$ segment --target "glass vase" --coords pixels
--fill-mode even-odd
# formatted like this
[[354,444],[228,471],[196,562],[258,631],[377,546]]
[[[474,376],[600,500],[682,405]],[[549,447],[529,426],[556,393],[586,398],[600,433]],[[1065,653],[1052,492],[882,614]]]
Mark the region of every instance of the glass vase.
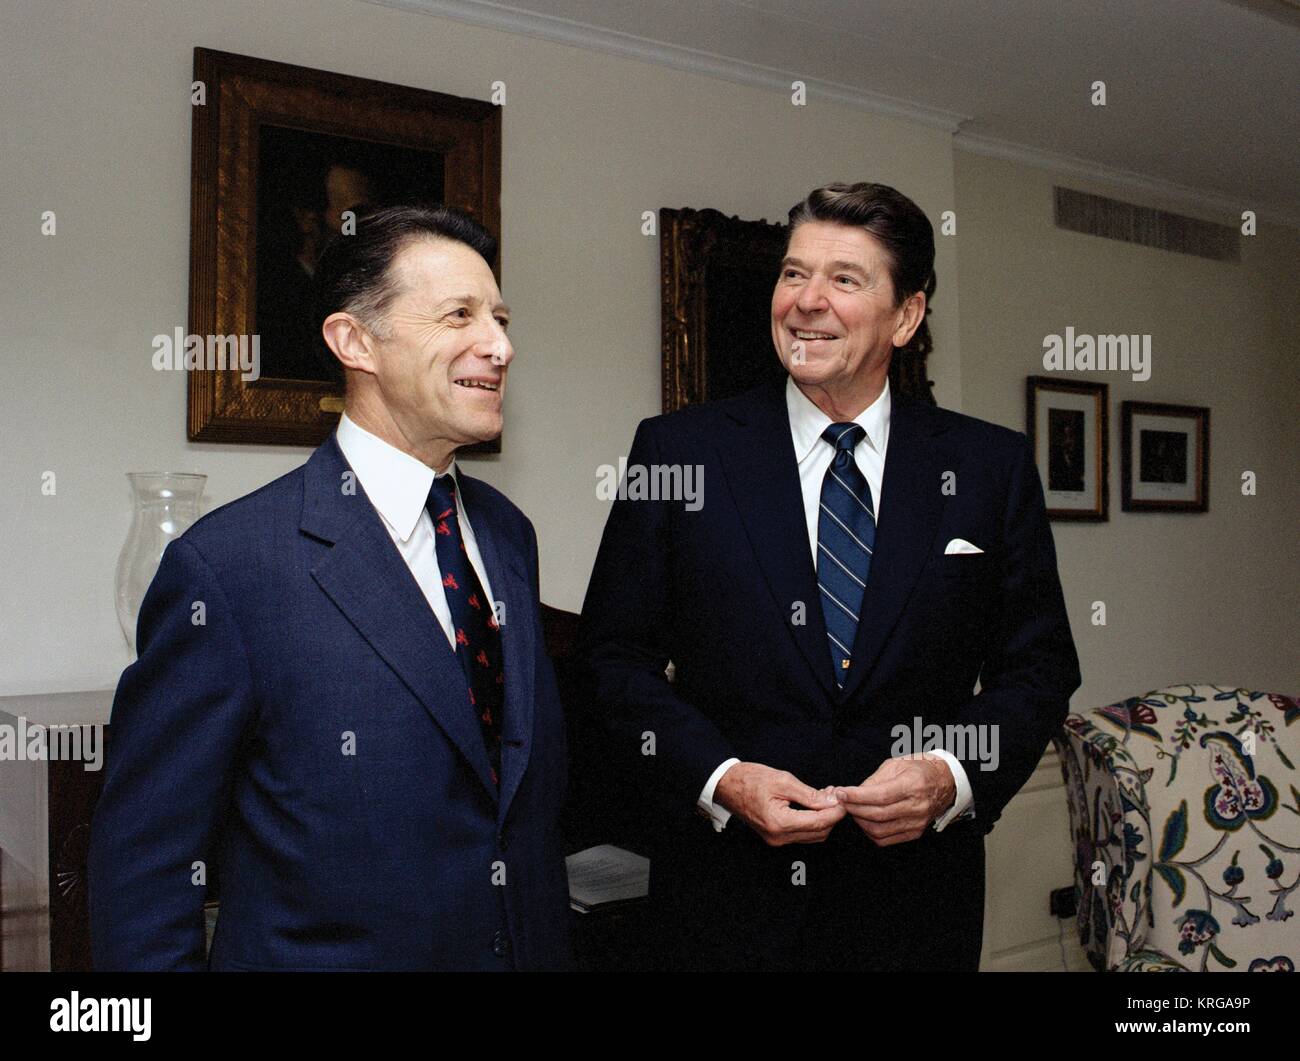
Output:
[[140,607],[168,543],[179,536],[198,519],[200,502],[207,476],[203,474],[165,472],[127,473],[133,496],[133,515],[129,532],[118,558],[116,573],[116,608],[119,621],[133,657],[136,652],[136,625]]

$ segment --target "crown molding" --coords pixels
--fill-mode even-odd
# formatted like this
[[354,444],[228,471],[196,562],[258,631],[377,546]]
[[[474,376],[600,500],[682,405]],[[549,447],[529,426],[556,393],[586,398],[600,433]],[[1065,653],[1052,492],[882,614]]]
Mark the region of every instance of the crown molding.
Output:
[[1064,176],[1096,181],[1205,211],[1238,225],[1242,209],[1255,209],[1258,216],[1300,229],[1300,210],[1277,203],[1257,203],[1064,154],[962,130],[974,117],[798,74],[562,18],[522,11],[490,0],[364,0],[375,5],[445,18],[458,22],[651,63],[707,77],[788,93],[792,79],[804,81],[810,98],[824,99],[869,112],[946,131],[957,149],[1052,171]]
[[708,77],[772,90],[790,94],[792,80],[804,81],[809,99],[823,99],[874,113],[954,133],[970,116],[927,106],[837,83],[624,33],[553,16],[525,12],[485,0],[365,0],[372,4],[446,18],[454,21],[638,60]]
[[1044,169],[1065,177],[1102,183],[1137,194],[1156,197],[1213,215],[1210,219],[1234,227],[1241,225],[1241,214],[1244,209],[1254,209],[1258,217],[1300,228],[1300,211],[1276,203],[1258,202],[1197,188],[1077,157],[983,135],[958,130],[953,139],[954,148],[976,154]]

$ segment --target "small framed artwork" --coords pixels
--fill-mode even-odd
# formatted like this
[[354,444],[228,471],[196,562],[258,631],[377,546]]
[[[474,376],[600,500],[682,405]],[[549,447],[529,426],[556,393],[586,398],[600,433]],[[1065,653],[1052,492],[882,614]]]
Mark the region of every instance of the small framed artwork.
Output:
[[1026,381],[1027,433],[1044,488],[1047,515],[1051,520],[1108,521],[1108,388],[1106,384],[1031,375]]
[[1161,403],[1126,401],[1121,404],[1122,510],[1128,511],[1208,512],[1208,479],[1210,432],[1210,412],[1208,408]]
[[[462,208],[500,240],[501,109],[491,103],[200,48],[194,50],[194,84],[204,92],[192,108],[192,148],[189,337],[208,349],[202,365],[189,366],[188,438],[197,441],[314,446],[330,435],[342,409],[342,392],[313,310],[313,276],[322,247],[365,207],[417,200]],[[499,440],[466,448],[476,452],[500,452]]]

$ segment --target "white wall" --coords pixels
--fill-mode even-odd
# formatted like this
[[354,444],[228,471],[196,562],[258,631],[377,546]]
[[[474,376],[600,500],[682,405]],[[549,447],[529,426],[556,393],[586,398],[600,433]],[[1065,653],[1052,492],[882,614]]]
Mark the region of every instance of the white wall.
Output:
[[[511,368],[503,455],[475,461],[471,470],[505,490],[534,520],[541,538],[543,599],[574,610],[580,605],[607,508],[595,497],[596,468],[626,452],[637,420],[660,411],[657,240],[640,235],[640,214],[666,206],[712,207],[748,218],[777,219],[810,188],[831,179],[878,179],[902,188],[934,217],[952,205],[952,152],[945,133],[814,100],[796,109],[786,95],[350,0],[224,0],[220,3],[132,2],[8,2],[0,14],[1,222],[6,242],[0,276],[0,422],[3,426],[0,607],[0,694],[111,686],[128,658],[112,605],[115,558],[130,522],[126,470],[193,470],[208,473],[207,511],[301,464],[307,449],[187,443],[184,430],[185,379],[151,370],[151,337],[186,323],[189,205],[189,86],[194,45],[485,99],[495,79],[507,82],[503,155],[503,289],[514,310],[517,359]],[[931,321],[940,349],[931,361],[941,403],[958,405],[961,390],[954,246],[945,240],[939,248],[940,295]],[[58,236],[39,235],[43,210],[57,211]],[[41,496],[41,473],[57,473],[57,495]]]
[[[1071,705],[1076,712],[1180,682],[1211,682],[1293,693],[1298,681],[1293,620],[1300,602],[1296,518],[1299,507],[1297,403],[1296,262],[1300,260],[1300,236],[1293,230],[1263,227],[1255,238],[1243,238],[1241,262],[1217,262],[1055,229],[1052,220],[1052,183],[1228,222],[1124,189],[1054,177],[1046,171],[957,150],[954,157],[961,298],[962,411],[1025,430],[1024,377],[1042,374],[1043,338],[1072,325],[1078,334],[1151,333],[1152,376],[1136,383],[1128,373],[1088,372],[1061,375],[1110,384],[1110,522],[1052,524],[1060,573],[1084,680]],[[987,841],[988,868],[983,970],[1087,969],[1073,922],[1063,926],[1048,914],[1046,894],[1073,882],[1073,852],[1058,759],[1050,752]],[[1125,513],[1120,510],[1120,402],[1127,398],[1211,407],[1210,506],[1206,514]],[[1241,496],[1241,471],[1257,472],[1258,495]],[[1091,624],[1093,601],[1106,603],[1106,626]]]
[[[1241,262],[1221,262],[1060,230],[1052,224],[1052,183],[1185,213],[1192,211],[1117,188],[1055,178],[1047,172],[958,150],[955,154],[960,282],[962,295],[963,412],[1025,430],[1024,378],[1042,374],[1043,338],[1073,325],[1078,334],[1144,333],[1152,335],[1151,377],[1142,383],[1123,372],[1060,373],[1065,377],[1108,382],[1110,390],[1110,522],[1053,524],[1059,567],[1084,676],[1074,709],[1101,705],[1177,682],[1206,682],[1293,693],[1300,678],[1294,629],[1300,603],[1299,454],[1300,342],[1296,326],[1300,233],[1264,224],[1255,237],[1243,237]],[[1211,410],[1210,500],[1207,514],[1121,512],[1119,403],[1125,399],[1206,406]],[[1240,475],[1249,469],[1257,474],[1258,494],[1242,496]],[[1106,604],[1106,626],[1091,624],[1093,601]],[[1225,224],[1232,218],[1198,215]]]

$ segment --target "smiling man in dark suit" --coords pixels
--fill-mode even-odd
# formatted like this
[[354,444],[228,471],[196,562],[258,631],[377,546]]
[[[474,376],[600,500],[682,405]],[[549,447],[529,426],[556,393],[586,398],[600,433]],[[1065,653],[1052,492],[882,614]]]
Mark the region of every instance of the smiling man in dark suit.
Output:
[[123,674],[115,700],[106,784],[92,824],[90,907],[94,960],[99,969],[204,969],[204,906],[207,868],[220,866],[220,912],[210,955],[211,969],[335,970],[541,969],[567,966],[567,883],[557,824],[566,782],[562,710],[539,623],[537,542],[531,522],[499,492],[457,468],[457,448],[500,435],[506,374],[514,353],[506,333],[508,314],[490,269],[496,243],[469,217],[441,207],[396,206],[360,216],[355,235],[334,238],[318,267],[324,337],[346,376],[345,412],[336,431],[301,468],[203,518],[167,549],[139,616],[140,659]]
[[[641,422],[627,467],[694,470],[706,487],[702,506],[669,497],[614,502],[583,608],[581,650],[592,693],[607,726],[609,754],[626,767],[626,797],[646,803],[651,837],[652,892],[666,965],[713,969],[977,969],[981,943],[984,883],[983,837],[1033,770],[1080,681],[1036,467],[1024,434],[890,394],[887,373],[895,350],[926,341],[924,316],[935,286],[933,228],[917,205],[890,187],[862,184],[819,187],[791,211],[788,245],[771,301],[772,338],[788,377],[783,385]],[[905,737],[933,726],[957,738],[953,747],[909,747]]]

